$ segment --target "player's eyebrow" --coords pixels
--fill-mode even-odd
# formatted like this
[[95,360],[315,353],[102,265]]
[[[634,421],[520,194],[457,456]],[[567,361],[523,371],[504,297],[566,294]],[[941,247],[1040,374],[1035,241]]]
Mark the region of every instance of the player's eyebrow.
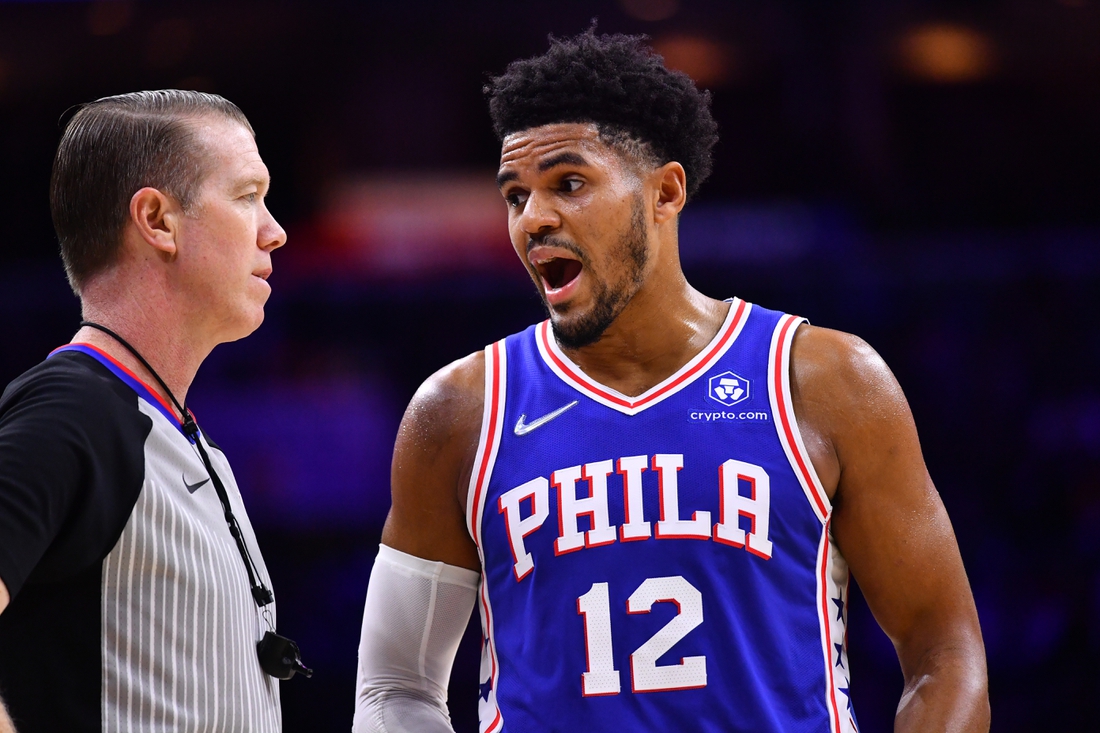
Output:
[[588,162],[578,153],[567,151],[541,161],[538,166],[538,172],[545,172],[555,167],[562,165],[587,166]]
[[[542,173],[561,165],[585,166],[589,165],[586,159],[578,153],[566,151],[540,161],[537,167],[538,172]],[[499,189],[506,183],[518,178],[518,174],[513,171],[503,171],[497,174],[496,181]]]

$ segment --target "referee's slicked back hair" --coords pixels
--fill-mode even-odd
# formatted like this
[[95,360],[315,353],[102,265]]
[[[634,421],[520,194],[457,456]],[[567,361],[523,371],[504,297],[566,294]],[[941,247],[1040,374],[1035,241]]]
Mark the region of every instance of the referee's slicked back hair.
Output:
[[646,44],[646,36],[597,35],[594,27],[574,38],[560,39],[550,36],[550,48],[544,55],[512,62],[501,76],[492,78],[483,91],[487,95],[495,133],[502,140],[506,135],[546,124],[574,122],[594,122],[603,140],[627,153],[642,156],[656,167],[677,160],[686,171],[688,199],[692,198],[712,170],[712,148],[718,140],[717,127],[710,110],[710,93],[698,89],[686,74],[665,68],[662,58]]
[[175,198],[187,212],[208,170],[206,151],[196,143],[193,122],[204,117],[218,116],[238,123],[255,135],[244,113],[233,103],[215,94],[180,90],[159,90],[138,92],[102,98],[82,106],[66,125],[54,161],[50,191],[51,212],[69,282],[77,296],[90,277],[108,268],[117,260],[132,195],[145,186],[155,188]]

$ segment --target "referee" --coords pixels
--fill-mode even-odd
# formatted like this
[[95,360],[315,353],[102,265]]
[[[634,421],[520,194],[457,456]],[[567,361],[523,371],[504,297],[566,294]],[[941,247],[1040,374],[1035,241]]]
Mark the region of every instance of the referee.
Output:
[[276,635],[272,586],[227,459],[184,407],[189,387],[201,363],[216,345],[245,337],[261,325],[273,253],[287,237],[264,203],[270,180],[248,121],[238,107],[217,95],[167,90],[119,95],[86,104],[68,123],[56,154],[51,185],[52,214],[69,282],[81,301],[83,321],[73,339],[6,387],[0,405],[0,733],[42,731],[172,730],[277,731],[281,728],[278,679],[302,670],[293,642]]

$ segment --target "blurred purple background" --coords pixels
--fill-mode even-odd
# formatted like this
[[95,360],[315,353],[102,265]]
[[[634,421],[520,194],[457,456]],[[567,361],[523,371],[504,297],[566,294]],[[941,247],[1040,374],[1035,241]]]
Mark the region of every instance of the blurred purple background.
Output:
[[[269,206],[290,232],[289,246],[277,254],[267,321],[252,338],[216,350],[190,392],[195,412],[232,459],[277,588],[281,628],[299,641],[316,676],[283,685],[286,731],[344,731],[350,727],[358,629],[365,587],[388,504],[388,458],[402,409],[420,381],[445,364],[542,317],[539,302],[510,250],[492,177],[499,156],[479,87],[514,58],[542,52],[547,33],[576,34],[598,16],[600,31],[648,33],[669,61],[712,91],[721,131],[715,174],[682,218],[681,245],[688,277],[708,295],[741,297],[863,336],[886,357],[909,395],[931,471],[954,522],[979,608],[989,656],[994,731],[1095,730],[1100,651],[1100,344],[1093,322],[1100,300],[1100,7],[1096,1],[848,2],[641,0],[532,4],[496,2],[228,2],[0,2],[0,383],[5,383],[69,339],[78,321],[78,305],[65,284],[48,213],[47,184],[61,116],[72,104],[140,88],[183,87],[218,92],[237,102],[251,119],[274,180]],[[902,681],[891,645],[859,602],[850,617],[853,693],[863,730],[888,731]],[[457,730],[476,731],[476,632],[471,632],[457,662],[451,698]]]

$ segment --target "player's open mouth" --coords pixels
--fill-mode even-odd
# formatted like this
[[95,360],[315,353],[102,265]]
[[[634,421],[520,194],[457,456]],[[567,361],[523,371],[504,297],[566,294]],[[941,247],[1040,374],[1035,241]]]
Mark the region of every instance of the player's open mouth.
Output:
[[542,281],[548,302],[552,305],[568,297],[579,279],[583,269],[581,262],[569,257],[552,256],[531,260]]
[[558,290],[574,280],[580,274],[582,267],[579,261],[572,259],[560,257],[551,257],[534,263],[543,280],[547,290]]

